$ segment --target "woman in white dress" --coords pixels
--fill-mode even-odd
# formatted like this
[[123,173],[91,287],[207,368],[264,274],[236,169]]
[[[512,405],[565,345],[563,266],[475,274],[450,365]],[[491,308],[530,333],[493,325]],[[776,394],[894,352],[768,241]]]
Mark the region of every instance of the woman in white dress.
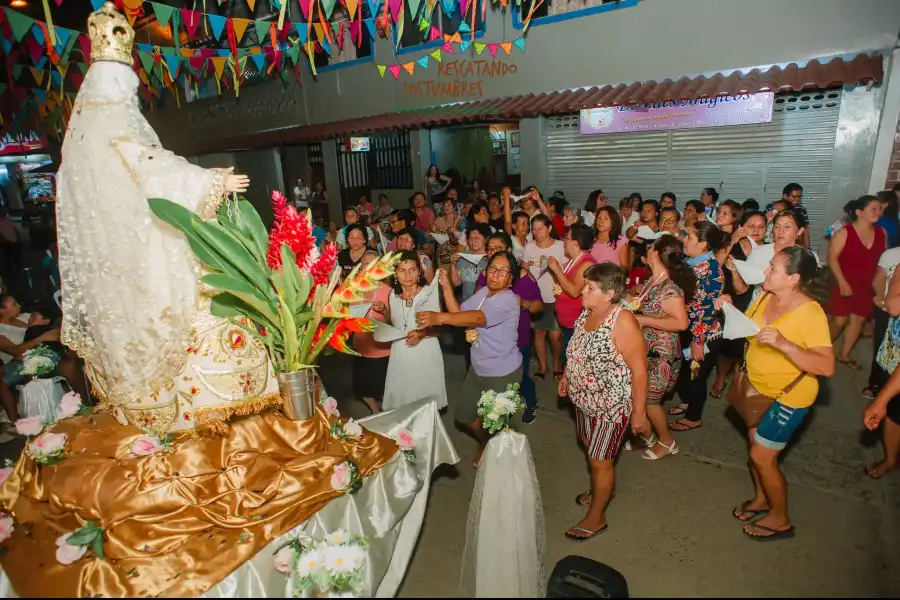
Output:
[[417,329],[416,316],[419,311],[441,311],[437,286],[426,285],[417,254],[412,251],[404,251],[395,269],[395,285],[387,306],[382,302],[374,302],[371,309],[384,315],[386,321],[399,330],[408,332],[406,337],[393,342],[387,374],[383,405],[384,411],[426,399],[436,400],[439,409],[447,406],[447,398],[442,355],[435,328]]

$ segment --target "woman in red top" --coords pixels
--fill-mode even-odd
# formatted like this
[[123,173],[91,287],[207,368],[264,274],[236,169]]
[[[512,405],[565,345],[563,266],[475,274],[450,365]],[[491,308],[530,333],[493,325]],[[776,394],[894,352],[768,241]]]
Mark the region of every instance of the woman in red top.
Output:
[[832,293],[829,305],[830,311],[834,318],[831,324],[831,335],[833,342],[843,331],[844,335],[841,351],[835,359],[853,370],[859,370],[860,366],[850,355],[860,336],[865,322],[873,314],[872,285],[879,258],[886,248],[887,235],[884,229],[875,225],[880,217],[881,204],[874,195],[866,195],[846,203],[844,210],[851,223],[835,233],[830,242],[828,253],[828,265],[833,274],[837,284]]
[[564,252],[569,261],[564,269],[554,257],[548,257],[548,268],[555,280],[554,293],[556,300],[554,307],[562,333],[562,356],[565,357],[568,344],[572,336],[576,322],[582,311],[582,291],[584,287],[584,274],[588,267],[597,262],[589,252],[593,243],[593,232],[589,226],[576,222],[564,236]]

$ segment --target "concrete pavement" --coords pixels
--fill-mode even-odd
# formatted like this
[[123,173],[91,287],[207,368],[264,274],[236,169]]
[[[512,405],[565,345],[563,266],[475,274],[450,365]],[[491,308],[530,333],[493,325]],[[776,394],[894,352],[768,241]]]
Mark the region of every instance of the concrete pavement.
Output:
[[[547,538],[545,568],[547,577],[557,560],[574,553],[607,563],[625,574],[633,597],[847,596],[900,597],[900,536],[900,472],[876,482],[863,475],[863,465],[881,456],[879,437],[862,433],[861,414],[868,402],[859,396],[866,377],[839,364],[828,393],[784,457],[783,468],[789,483],[789,507],[797,533],[795,539],[762,544],[746,538],[730,511],[753,493],[747,468],[747,446],[744,435],[729,419],[726,401],[709,398],[702,429],[676,434],[681,453],[659,461],[644,461],[635,453],[624,452],[617,466],[617,494],[608,511],[609,530],[591,541],[577,543],[564,539],[563,532],[581,519],[584,509],[574,504],[574,497],[589,486],[584,452],[577,443],[569,409],[557,407],[553,378],[539,384],[541,407],[535,424],[520,429],[529,436],[541,487]],[[400,597],[457,596],[469,500],[474,482],[475,443],[455,427],[452,415],[465,367],[461,356],[444,354],[450,407],[443,419],[462,459],[458,465],[436,472],[426,518]],[[353,400],[344,357],[330,357],[323,366],[326,387],[339,399],[342,413],[361,418],[369,411]],[[864,365],[871,355],[871,342],[864,339],[856,355]]]

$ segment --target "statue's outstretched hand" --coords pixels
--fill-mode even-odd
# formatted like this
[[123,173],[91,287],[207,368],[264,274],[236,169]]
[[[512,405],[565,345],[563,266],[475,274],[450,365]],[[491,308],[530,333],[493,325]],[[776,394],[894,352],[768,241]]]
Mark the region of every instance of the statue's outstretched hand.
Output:
[[246,192],[249,186],[249,177],[245,175],[235,174],[232,172],[227,175],[225,181],[225,187],[227,192],[232,193],[241,193]]

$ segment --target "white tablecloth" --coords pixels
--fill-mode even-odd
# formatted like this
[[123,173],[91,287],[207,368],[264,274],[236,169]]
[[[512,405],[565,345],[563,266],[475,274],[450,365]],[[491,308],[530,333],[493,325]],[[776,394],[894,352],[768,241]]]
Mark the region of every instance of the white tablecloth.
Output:
[[45,423],[54,422],[57,417],[57,411],[62,397],[66,391],[62,385],[63,377],[49,378],[35,379],[23,386],[19,393],[18,409],[21,418],[41,416]]
[[[365,579],[368,591],[363,597],[393,597],[401,583],[418,538],[426,507],[432,471],[440,464],[455,464],[459,460],[433,401],[423,401],[359,420],[365,428],[393,438],[400,429],[407,429],[412,433],[416,444],[416,461],[410,465],[400,451],[374,475],[364,479],[361,489],[354,495],[346,495],[333,500],[306,522],[279,537],[202,596],[210,598],[245,598],[292,597],[293,585],[289,578],[275,569],[273,560],[274,552],[301,531],[317,540],[338,529],[342,529],[355,536],[365,536],[370,543]],[[16,597],[7,577],[0,571],[0,597]]]

